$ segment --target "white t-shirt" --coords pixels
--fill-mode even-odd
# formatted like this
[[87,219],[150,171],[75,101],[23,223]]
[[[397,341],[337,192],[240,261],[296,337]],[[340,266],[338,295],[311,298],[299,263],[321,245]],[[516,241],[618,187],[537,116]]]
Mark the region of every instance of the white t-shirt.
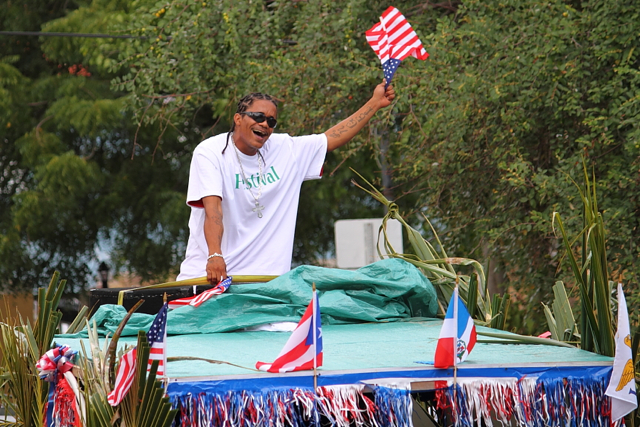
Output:
[[204,224],[205,214],[201,199],[207,196],[221,196],[224,228],[221,248],[229,275],[280,275],[290,270],[291,266],[295,225],[301,185],[304,180],[320,178],[327,150],[327,140],[324,134],[295,137],[285,134],[272,134],[260,151],[264,159],[262,167],[262,194],[259,199],[259,204],[264,207],[261,219],[254,210],[255,202],[251,192],[258,197],[259,185],[258,155],[249,156],[238,151],[246,179],[245,183],[232,140],[222,155],[227,139],[226,133],[209,138],[198,145],[194,151],[190,172],[187,199],[187,203],[191,208],[189,227],[190,233],[185,256],[177,280],[181,280],[206,276],[208,248],[204,234]]

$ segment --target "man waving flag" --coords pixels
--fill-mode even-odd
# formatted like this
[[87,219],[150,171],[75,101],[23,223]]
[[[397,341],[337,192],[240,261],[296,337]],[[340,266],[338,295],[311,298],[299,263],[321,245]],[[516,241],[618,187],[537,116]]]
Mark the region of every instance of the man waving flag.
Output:
[[389,85],[401,61],[410,56],[423,60],[427,59],[429,55],[425,50],[420,40],[410,25],[402,14],[394,7],[389,7],[380,18],[380,22],[371,27],[366,33],[366,37],[367,41],[379,58],[382,64],[387,87]]

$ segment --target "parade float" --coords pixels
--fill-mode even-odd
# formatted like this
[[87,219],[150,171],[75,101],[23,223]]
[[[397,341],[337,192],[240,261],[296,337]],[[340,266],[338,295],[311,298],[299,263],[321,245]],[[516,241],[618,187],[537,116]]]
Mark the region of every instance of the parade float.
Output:
[[[389,208],[380,231],[382,260],[355,271],[304,266],[262,283],[254,277],[237,277],[225,292],[209,292],[195,280],[186,288],[196,292],[197,304],[179,304],[162,316],[166,326],[166,339],[160,339],[166,360],[150,357],[149,331],[160,316],[136,313],[144,287],[122,291],[120,304],[102,304],[89,319],[84,309],[65,335],[56,335],[61,315],[56,309],[65,284],[56,275],[47,289],[40,289],[38,319],[33,327],[27,323],[15,328],[2,324],[3,354],[3,403],[16,414],[17,424],[57,426],[299,426],[308,425],[415,426],[484,425],[542,426],[609,426],[613,423],[613,400],[605,394],[615,368],[612,311],[598,312],[603,277],[588,276],[580,301],[582,309],[593,307],[585,322],[575,322],[562,284],[556,285],[556,301],[547,310],[551,339],[521,336],[503,331],[509,296],[489,298],[482,267],[474,260],[448,257],[441,247],[437,250],[402,219],[396,206],[373,188],[366,190]],[[314,339],[321,339],[321,357],[313,359],[315,367],[293,372],[266,372],[256,369],[260,361],[275,360],[294,332],[277,332],[286,321],[295,324],[306,316],[315,287],[318,291],[320,332]],[[478,340],[465,362],[443,369],[433,365],[448,302],[458,289],[477,328]],[[602,220],[587,195],[585,213],[593,223],[586,244],[592,254],[580,261],[569,255],[578,273],[597,268],[593,260],[601,256]],[[384,240],[386,221],[397,220],[405,227],[414,255],[400,255]],[[633,365],[613,386],[635,398]],[[130,388],[114,401],[122,368],[129,365]],[[570,244],[558,215],[556,220],[568,249]],[[589,345],[597,351],[586,351],[573,345],[577,335],[582,347]],[[178,285],[170,283],[152,287],[165,290]],[[470,275],[455,271],[467,265]],[[607,307],[615,300],[606,294]]]

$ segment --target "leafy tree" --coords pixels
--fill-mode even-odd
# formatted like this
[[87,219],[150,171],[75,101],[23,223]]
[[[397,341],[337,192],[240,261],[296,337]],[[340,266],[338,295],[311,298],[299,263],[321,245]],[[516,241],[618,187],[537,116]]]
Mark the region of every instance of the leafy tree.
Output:
[[[37,271],[35,254],[45,254],[40,269],[58,259],[80,265],[90,258],[99,236],[110,236],[121,263],[147,277],[171,271],[182,256],[187,211],[183,203],[190,153],[201,138],[227,130],[239,96],[252,91],[268,92],[280,99],[279,130],[293,134],[322,132],[360,107],[381,77],[380,65],[362,35],[389,4],[379,1],[191,1],[181,0],[124,2],[96,0],[59,10],[45,29],[130,34],[137,39],[42,39],[45,58],[5,56],[0,64],[2,97],[0,131],[11,144],[3,146],[1,266],[4,278],[16,271]],[[421,1],[399,1],[396,5],[410,20],[431,55],[427,63],[405,60],[393,81],[399,98],[393,108],[380,113],[348,146],[329,156],[326,173],[340,166],[332,178],[303,185],[295,258],[306,263],[331,251],[333,219],[339,215],[378,216],[380,207],[349,185],[349,164],[369,178],[380,174],[379,156],[392,166],[395,197],[405,211],[429,214],[450,254],[476,258],[499,267],[504,277],[503,290],[513,290],[522,310],[512,310],[511,327],[537,333],[541,302],[546,300],[557,275],[564,278],[561,246],[552,231],[552,212],[560,211],[570,234],[581,228],[578,197],[569,178],[581,176],[581,158],[585,154],[596,175],[606,224],[613,278],[637,283],[638,273],[638,102],[638,12],[631,2],[596,1],[471,1],[434,4]],[[80,63],[92,76],[77,76],[79,68]],[[43,223],[47,212],[55,212],[54,220]],[[60,179],[64,170],[74,179]],[[24,102],[24,93],[37,95]],[[81,225],[63,234],[72,223]],[[49,20],[43,11],[39,22]]]
[[[236,100],[247,91],[262,90],[283,96],[272,89],[277,81],[256,85],[260,68],[244,68],[262,48],[258,44],[244,51],[249,44],[241,32],[235,35],[239,45],[222,31],[220,37],[195,47],[191,36],[182,39],[173,34],[169,40],[157,25],[165,26],[176,8],[149,6],[149,2],[98,0],[44,4],[30,10],[35,16],[28,27],[13,19],[22,9],[7,9],[3,29],[129,35],[133,38],[34,37],[34,54],[18,53],[3,59],[2,89],[12,96],[3,97],[3,156],[0,278],[3,288],[28,288],[44,280],[55,269],[63,271],[77,290],[85,285],[98,246],[103,244],[118,268],[129,270],[147,279],[162,280],[174,274],[183,256],[187,233],[188,209],[184,203],[190,158],[195,145],[207,136],[227,130]],[[309,183],[302,197],[303,208],[298,225],[295,258],[297,263],[315,263],[333,249],[333,221],[340,216],[371,216],[371,204],[362,203],[366,195],[349,191],[348,164],[363,165],[359,169],[370,169],[375,151],[355,145],[351,150],[361,152],[337,170],[335,178],[318,183]],[[334,102],[350,102],[348,112],[325,110],[313,114],[317,123],[296,128],[301,132],[322,131],[349,113],[369,96],[374,80],[365,94],[345,95]],[[272,27],[279,46],[289,46],[283,36],[295,23],[295,7],[280,18],[268,15],[269,20],[283,19],[282,25]],[[262,4],[230,3],[234,26],[246,12],[261,20]],[[126,94],[126,90],[152,77],[159,79],[159,92]],[[197,47],[200,54],[219,50],[217,43],[231,47],[228,52],[198,63],[189,61]],[[217,5],[197,4],[198,8],[225,20]],[[328,173],[344,160],[332,154],[327,164]],[[288,119],[281,115],[281,123],[296,123],[297,112]],[[129,105],[133,99],[140,108],[133,117]],[[152,58],[168,61],[157,66],[145,62]],[[186,81],[189,92],[178,91],[181,81]],[[315,108],[321,110],[322,94],[317,95]],[[308,116],[306,105],[299,105],[304,118]],[[291,124],[286,130],[292,132],[297,129]],[[306,79],[302,73],[292,79]],[[307,102],[301,95],[296,102]],[[111,80],[121,84],[110,87]],[[120,56],[130,61],[118,62]]]
[[[0,149],[0,230],[0,276],[3,284],[14,283],[23,279],[34,279],[33,271],[39,267],[37,262],[27,254],[29,241],[20,238],[20,226],[13,222],[13,197],[22,192],[33,182],[33,174],[22,165],[20,148],[14,142],[35,127],[41,121],[32,115],[31,110],[40,111],[44,104],[29,98],[28,93],[32,78],[39,75],[47,65],[41,56],[39,40],[35,37],[0,36],[2,51],[0,58],[0,137],[2,141]],[[8,2],[0,10],[0,29],[8,31],[37,31],[44,20],[58,17],[64,14],[63,2],[49,2],[25,1],[23,2]]]
[[[635,10],[630,4],[611,2],[584,2],[579,5],[567,2],[467,2],[461,5],[455,18],[442,19],[426,43],[431,46],[433,70],[404,77],[407,86],[424,89],[414,96],[402,98],[400,108],[412,113],[402,121],[402,133],[396,147],[407,156],[397,164],[401,175],[424,184],[423,201],[446,226],[448,243],[479,255],[485,245],[506,271],[509,285],[521,291],[523,306],[539,307],[538,300],[547,300],[556,270],[560,268],[560,250],[550,222],[554,210],[574,216],[572,227],[579,230],[579,198],[569,178],[581,176],[581,156],[587,154],[598,179],[609,240],[609,261],[618,268],[613,277],[636,283],[640,267],[637,261],[638,192],[631,183],[638,175],[638,61],[634,48],[638,43],[631,33],[638,29]],[[534,331],[533,318],[525,314],[522,327]]]
[[[89,263],[96,258],[96,249],[101,241],[110,241],[113,247],[112,259],[146,278],[167,276],[176,265],[184,247],[186,216],[182,208],[190,150],[184,150],[174,130],[145,126],[139,128],[126,111],[126,98],[110,89],[110,80],[120,72],[114,59],[132,40],[77,38],[43,38],[34,41],[29,48],[4,57],[0,70],[2,89],[8,93],[2,103],[2,190],[0,283],[3,288],[28,289],[44,280],[55,270],[63,270],[77,291],[85,286],[90,274]],[[108,23],[126,18],[126,2],[95,1],[90,4],[65,2],[36,5],[30,11],[34,18],[27,27],[17,18],[22,9],[10,8],[3,17],[4,28],[13,29],[84,33],[109,31]],[[169,153],[153,152],[153,146],[134,146],[133,135],[144,141],[166,139],[166,146],[178,148]],[[10,38],[8,43],[23,44],[25,39]]]
[[[408,16],[432,56],[427,65],[409,60],[404,62],[394,81],[399,98],[393,110],[382,113],[346,149],[347,156],[359,149],[379,150],[381,142],[388,142],[397,198],[406,194],[404,208],[425,211],[434,221],[449,252],[493,262],[504,272],[503,290],[516,290],[521,311],[513,310],[512,326],[532,333],[539,328],[540,301],[547,301],[552,284],[562,267],[560,245],[552,232],[551,213],[559,210],[567,219],[565,225],[575,230],[580,229],[577,196],[569,177],[581,176],[581,156],[586,155],[598,178],[610,246],[609,260],[618,267],[613,277],[638,282],[638,193],[635,186],[638,175],[638,92],[637,11],[632,3],[605,1],[469,1],[436,6],[423,2],[400,2],[396,6]],[[238,94],[257,89],[274,94],[284,102],[279,116],[287,133],[322,131],[360,105],[380,75],[379,64],[362,36],[387,6],[381,2],[348,1],[284,2],[198,2],[172,1],[141,7],[130,27],[151,37],[149,43],[124,59],[132,71],[116,83],[118,88],[131,93],[143,121],[166,120],[186,116],[204,104],[229,118]],[[175,99],[170,110],[163,105],[167,95]]]

